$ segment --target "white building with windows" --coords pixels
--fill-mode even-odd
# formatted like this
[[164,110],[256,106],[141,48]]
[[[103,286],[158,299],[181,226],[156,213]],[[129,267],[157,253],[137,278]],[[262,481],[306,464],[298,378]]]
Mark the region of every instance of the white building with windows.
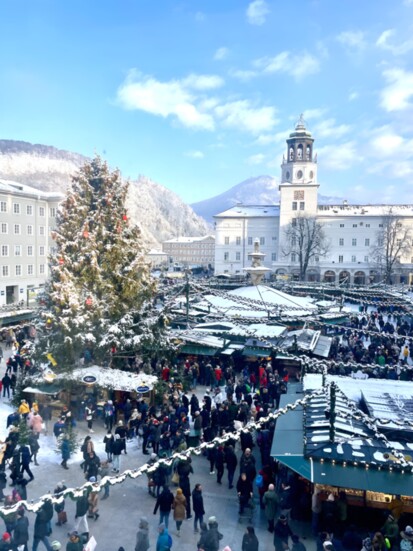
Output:
[[[279,205],[237,205],[215,216],[215,274],[244,274],[244,268],[249,267],[248,253],[252,251],[254,239],[259,238],[261,251],[266,254],[263,264],[272,269],[272,275],[297,278],[299,273],[298,259],[294,253],[286,254],[286,230],[301,214],[314,218],[323,226],[330,247],[327,255],[313,258],[307,271],[307,279],[311,281],[344,282],[362,284],[380,281],[382,276],[376,262],[372,257],[372,247],[377,244],[378,234],[383,226],[383,220],[391,208],[391,214],[398,218],[403,227],[411,228],[411,234],[413,239],[413,205],[350,205],[345,201],[339,205],[318,205],[317,156],[313,150],[314,140],[301,117],[287,140],[287,154],[281,165],[280,201]],[[413,269],[413,246],[401,256],[395,266],[393,282],[411,282]]]
[[201,266],[207,268],[212,267],[214,263],[215,253],[215,237],[211,235],[198,237],[181,237],[168,240],[162,243],[162,250],[168,257],[169,264],[178,263],[188,266]]
[[27,299],[28,291],[43,286],[48,275],[48,256],[53,245],[51,237],[51,232],[55,226],[56,215],[59,202],[63,199],[63,195],[58,193],[48,193],[14,182],[0,179],[0,305],[11,304]]

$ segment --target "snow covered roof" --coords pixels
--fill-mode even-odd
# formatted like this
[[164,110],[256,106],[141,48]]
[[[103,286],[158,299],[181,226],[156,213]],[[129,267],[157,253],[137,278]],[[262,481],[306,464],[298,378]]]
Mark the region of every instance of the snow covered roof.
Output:
[[[342,204],[340,205],[318,205],[317,214],[320,217],[327,216],[325,217],[358,216],[383,216],[389,213],[389,205],[352,205]],[[413,214],[413,205],[392,205],[391,210],[393,215],[400,216],[406,216],[411,217]]]
[[56,192],[49,192],[41,191],[32,187],[10,180],[0,179],[0,192],[32,197],[37,199],[52,200],[62,200],[64,196],[63,194]]
[[[302,316],[309,315],[318,308],[312,303],[312,298],[292,296],[270,287],[260,285],[256,286],[252,286],[241,287],[227,292],[225,296],[205,295],[202,300],[193,307],[210,313],[217,312],[229,317],[240,318],[268,318],[268,312],[278,309],[287,316],[290,313],[296,316]],[[248,300],[254,301],[249,307]],[[238,301],[237,297],[243,300]]]
[[279,205],[237,205],[221,213],[214,215],[214,218],[226,218],[230,217],[234,218],[243,217],[241,218],[258,217],[279,217],[280,213],[280,209]]
[[264,323],[257,323],[248,325],[234,324],[230,322],[217,322],[211,323],[204,323],[196,325],[195,330],[208,333],[225,333],[234,336],[253,336],[259,338],[277,338],[287,330],[284,326],[276,325],[268,325]]
[[162,242],[165,244],[166,243],[188,243],[201,242],[207,240],[211,240],[215,241],[215,237],[212,235],[208,235],[206,236],[185,237],[181,237],[173,238]]
[[[71,372],[57,374],[53,381],[66,380],[70,380],[80,382],[85,382],[84,378],[90,376],[96,379],[93,382],[102,387],[122,391],[136,391],[138,387],[147,387],[151,390],[158,379],[156,376],[150,375],[143,373],[138,374],[110,368],[106,368],[94,365],[94,366],[79,368],[75,369]],[[43,375],[38,375],[40,376],[31,378],[33,386],[38,382],[44,381]]]

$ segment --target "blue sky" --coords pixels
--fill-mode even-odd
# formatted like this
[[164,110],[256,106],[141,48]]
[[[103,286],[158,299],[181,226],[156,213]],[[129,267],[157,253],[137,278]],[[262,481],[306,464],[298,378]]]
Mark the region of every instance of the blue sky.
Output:
[[348,198],[354,202],[413,202],[413,0],[300,0],[286,2],[277,0],[5,0],[0,3],[0,121],[1,137],[46,144],[88,155],[98,152],[127,177],[143,174],[176,192],[188,203],[211,197],[249,177],[268,173],[278,178],[285,139],[302,111],[317,143],[320,193]]

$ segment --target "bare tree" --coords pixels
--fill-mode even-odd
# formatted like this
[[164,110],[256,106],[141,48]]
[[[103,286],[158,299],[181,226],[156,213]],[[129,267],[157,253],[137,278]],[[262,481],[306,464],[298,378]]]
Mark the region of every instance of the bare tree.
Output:
[[373,261],[378,267],[384,276],[384,281],[389,284],[392,282],[392,277],[395,267],[399,265],[403,256],[411,252],[411,241],[412,243],[411,229],[403,225],[402,218],[393,214],[391,206],[383,216],[380,229],[377,233],[375,242],[371,249],[371,257]]
[[327,238],[322,224],[318,222],[315,218],[304,215],[299,215],[291,221],[285,230],[285,243],[282,252],[285,257],[289,257],[292,262],[298,261],[301,281],[305,280],[308,267],[310,262],[317,256],[326,256],[330,249],[330,244]]

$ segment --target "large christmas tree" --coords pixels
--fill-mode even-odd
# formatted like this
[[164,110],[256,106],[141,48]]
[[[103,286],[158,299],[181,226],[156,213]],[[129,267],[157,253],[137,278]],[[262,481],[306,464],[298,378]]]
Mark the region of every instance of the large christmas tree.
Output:
[[41,303],[38,320],[39,340],[36,355],[51,353],[61,367],[72,366],[83,355],[87,354],[87,358],[98,363],[108,356],[113,348],[131,344],[115,338],[114,329],[122,319],[131,326],[122,328],[129,335],[149,330],[136,323],[140,313],[147,312],[148,304],[152,304],[155,288],[149,266],[144,257],[144,249],[139,228],[129,223],[126,205],[127,195],[127,186],[122,180],[118,171],[110,171],[106,163],[98,157],[85,164],[73,178],[69,191],[58,212],[56,231],[52,234],[56,244],[55,252],[50,259],[50,274]]

